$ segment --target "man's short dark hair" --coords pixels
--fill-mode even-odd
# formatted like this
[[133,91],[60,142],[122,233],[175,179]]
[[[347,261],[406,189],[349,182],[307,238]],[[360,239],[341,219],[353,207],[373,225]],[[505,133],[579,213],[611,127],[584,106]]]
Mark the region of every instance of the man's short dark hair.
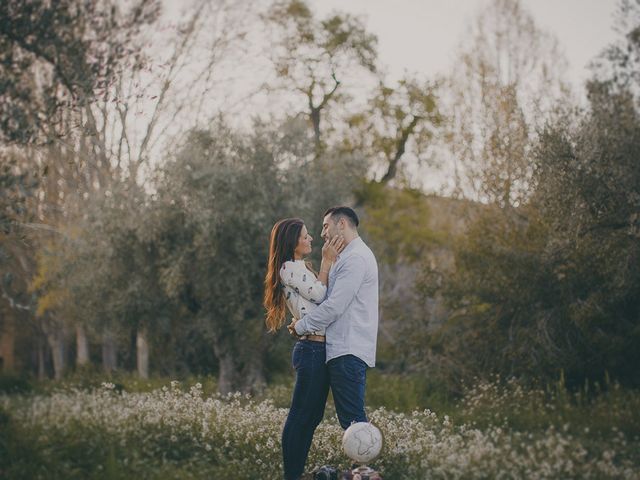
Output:
[[349,207],[343,206],[339,206],[330,208],[325,212],[323,217],[330,215],[333,220],[337,222],[340,218],[344,218],[350,223],[353,228],[358,227],[359,223],[358,217],[355,211]]

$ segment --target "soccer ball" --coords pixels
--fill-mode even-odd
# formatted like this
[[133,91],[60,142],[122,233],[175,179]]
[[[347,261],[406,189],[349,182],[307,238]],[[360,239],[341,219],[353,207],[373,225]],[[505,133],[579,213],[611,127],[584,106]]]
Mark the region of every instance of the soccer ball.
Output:
[[383,444],[383,438],[379,429],[371,423],[365,422],[353,423],[344,433],[343,438],[343,449],[347,456],[357,463],[366,463],[374,459],[380,454]]

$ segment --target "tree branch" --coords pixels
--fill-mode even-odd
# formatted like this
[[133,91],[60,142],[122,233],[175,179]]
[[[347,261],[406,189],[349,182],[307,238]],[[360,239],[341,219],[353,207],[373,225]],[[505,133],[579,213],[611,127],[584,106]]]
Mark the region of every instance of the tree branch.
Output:
[[417,124],[423,117],[414,114],[412,121],[405,129],[401,130],[401,134],[398,140],[395,155],[390,161],[387,171],[380,181],[381,184],[386,184],[396,176],[397,172],[397,166],[401,158],[404,154],[406,150],[406,144],[410,136],[413,132]]

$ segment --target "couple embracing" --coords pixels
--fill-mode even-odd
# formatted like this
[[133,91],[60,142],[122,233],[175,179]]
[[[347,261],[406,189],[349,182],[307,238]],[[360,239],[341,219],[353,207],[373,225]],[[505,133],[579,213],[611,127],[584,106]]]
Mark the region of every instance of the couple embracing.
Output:
[[294,318],[288,329],[297,339],[291,356],[296,378],[291,405],[282,434],[282,448],[285,480],[297,480],[302,476],[315,429],[322,420],[329,389],[331,389],[340,426],[345,430],[354,422],[367,422],[364,406],[366,371],[369,366],[374,368],[378,325],[378,272],[376,258],[358,234],[359,218],[350,207],[335,207],[325,211],[321,235],[325,242],[322,251],[322,260],[318,274],[305,259],[311,252],[312,237],[301,219],[285,219],[276,223],[271,233],[264,302],[267,312],[266,324],[270,332],[284,326],[287,307]]

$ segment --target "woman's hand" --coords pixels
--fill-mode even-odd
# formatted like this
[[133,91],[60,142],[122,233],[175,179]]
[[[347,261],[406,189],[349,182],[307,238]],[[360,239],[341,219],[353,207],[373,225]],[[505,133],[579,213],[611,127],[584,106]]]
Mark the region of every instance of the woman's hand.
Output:
[[345,247],[344,239],[342,235],[337,235],[323,245],[322,250],[322,259],[318,276],[318,278],[323,285],[327,286],[328,282],[328,275],[332,265],[335,261],[338,255]]
[[294,317],[291,322],[287,327],[289,334],[295,337],[295,338],[299,338],[301,336],[299,335],[298,335],[295,329],[295,324],[296,324],[298,320]]
[[322,250],[322,260],[330,263],[334,263],[338,255],[345,247],[344,239],[341,235],[337,235],[323,245]]

